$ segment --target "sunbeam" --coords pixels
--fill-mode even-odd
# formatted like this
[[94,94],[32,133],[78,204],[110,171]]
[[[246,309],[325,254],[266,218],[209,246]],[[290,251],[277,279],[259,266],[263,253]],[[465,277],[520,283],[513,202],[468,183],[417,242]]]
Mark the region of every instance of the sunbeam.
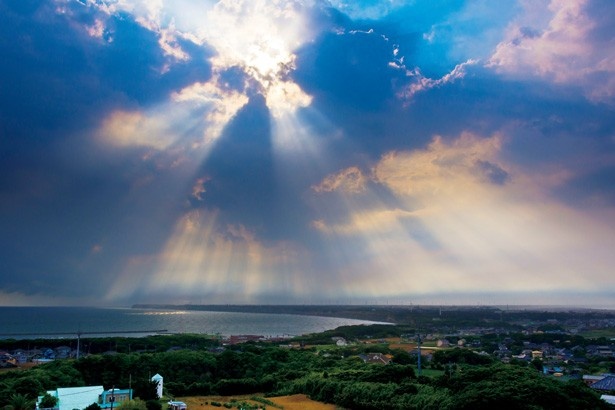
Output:
[[33,299],[81,303],[100,294],[108,305],[155,302],[268,303],[405,300],[453,297],[466,301],[473,295],[525,295],[536,303],[549,292],[551,301],[564,301],[577,290],[588,303],[613,306],[615,226],[615,116],[615,84],[612,9],[607,1],[479,2],[259,0],[42,0],[34,2],[0,2],[5,42],[0,42],[2,85],[0,95],[0,236],[4,247],[0,295],[15,304]]

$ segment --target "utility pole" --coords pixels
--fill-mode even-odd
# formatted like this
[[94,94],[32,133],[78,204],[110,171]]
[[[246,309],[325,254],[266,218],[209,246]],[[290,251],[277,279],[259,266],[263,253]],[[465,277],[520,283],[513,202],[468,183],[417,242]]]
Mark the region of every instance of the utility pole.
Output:
[[417,363],[418,373],[419,378],[421,375],[421,337],[419,332],[417,340],[418,359]]
[[115,387],[113,385],[111,392],[110,402],[111,404],[110,410],[113,410],[113,407],[115,399],[114,392]]

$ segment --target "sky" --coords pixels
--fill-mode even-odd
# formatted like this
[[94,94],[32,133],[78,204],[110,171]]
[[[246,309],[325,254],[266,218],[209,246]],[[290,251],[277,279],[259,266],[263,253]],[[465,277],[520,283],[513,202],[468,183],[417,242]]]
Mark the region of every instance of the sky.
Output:
[[0,305],[77,305],[126,306],[136,303],[251,304],[533,304],[615,308],[615,4],[610,0],[219,0],[0,0]]

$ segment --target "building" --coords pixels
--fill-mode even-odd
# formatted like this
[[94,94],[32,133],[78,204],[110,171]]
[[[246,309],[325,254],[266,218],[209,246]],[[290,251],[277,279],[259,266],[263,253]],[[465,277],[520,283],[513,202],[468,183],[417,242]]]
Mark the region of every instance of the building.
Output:
[[113,388],[102,392],[99,399],[98,403],[102,409],[109,409],[112,407],[116,407],[123,402],[127,401],[132,399],[132,389],[117,389]]
[[450,346],[450,342],[446,339],[441,339],[436,342],[437,347],[439,347],[446,348]]
[[612,405],[615,405],[615,396],[611,395],[601,395],[601,399]]
[[583,375],[583,377],[582,378],[584,383],[588,386],[590,386],[595,383],[601,380],[606,376],[602,375]]
[[156,383],[157,384],[157,388],[156,389],[158,398],[161,398],[163,394],[163,377],[159,374],[155,374],[151,379],[151,381]]
[[6,352],[2,351],[0,351],[0,367],[13,367],[17,365],[17,361],[13,356]]
[[[82,409],[94,403],[98,403],[100,395],[102,394],[104,390],[103,386],[87,386],[85,387],[79,387],[59,388],[54,391],[47,391],[48,394],[59,399],[55,407],[59,410],[65,410]],[[42,396],[38,398],[36,408],[39,409],[39,406]]]
[[252,341],[256,341],[255,342],[264,340],[264,336],[260,335],[231,335],[229,340],[229,344],[233,345]]
[[387,355],[384,355],[380,353],[369,353],[365,354],[360,354],[359,357],[366,363],[387,364],[391,361],[391,357]]
[[593,389],[605,392],[611,393],[611,392],[615,393],[615,376],[613,376],[609,375],[598,381],[589,386]]
[[[102,409],[109,409],[112,407],[116,407],[123,402],[132,399],[132,389],[114,389],[105,390],[103,386],[87,386],[81,387],[58,388],[57,390],[47,391],[47,394],[58,399],[56,406],[56,410],[66,410],[83,409],[95,403],[99,405]],[[37,401],[36,408],[40,410],[39,405],[43,396],[39,396]]]

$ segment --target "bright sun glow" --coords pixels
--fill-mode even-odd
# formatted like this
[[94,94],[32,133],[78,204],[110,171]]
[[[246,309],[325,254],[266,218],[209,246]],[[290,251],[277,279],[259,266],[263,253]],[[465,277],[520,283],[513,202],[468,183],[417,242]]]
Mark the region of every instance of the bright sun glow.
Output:
[[216,50],[217,54],[212,60],[214,72],[219,72],[231,67],[241,67],[248,76],[257,82],[274,117],[279,117],[282,112],[295,110],[300,107],[305,107],[311,103],[311,98],[298,85],[287,79],[289,73],[294,67],[295,56],[294,51],[309,38],[308,24],[301,12],[301,5],[292,1],[252,1],[242,2],[226,0],[218,3],[207,13],[207,26],[198,32],[198,37]]

